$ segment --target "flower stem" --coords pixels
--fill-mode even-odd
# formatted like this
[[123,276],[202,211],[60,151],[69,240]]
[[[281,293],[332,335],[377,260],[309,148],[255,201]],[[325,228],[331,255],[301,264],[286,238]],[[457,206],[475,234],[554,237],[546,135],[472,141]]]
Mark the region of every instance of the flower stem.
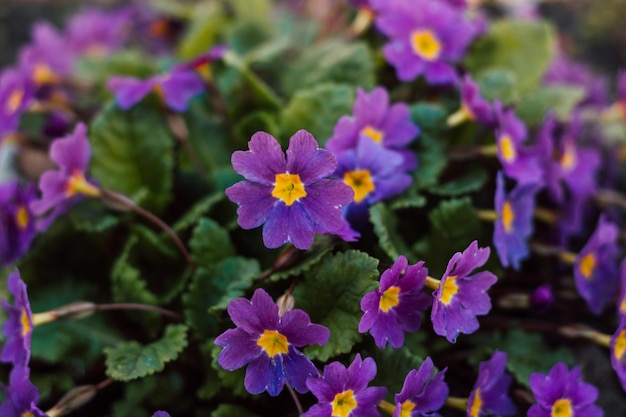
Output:
[[285,106],[282,101],[274,91],[249,68],[248,64],[232,51],[228,51],[223,55],[224,62],[238,70],[248,82],[254,91],[260,95],[268,104],[270,104],[277,109],[281,109]]
[[468,398],[454,397],[448,397],[445,401],[445,405],[449,407],[464,411],[467,409]]
[[382,400],[378,405],[378,407],[386,413],[391,416],[393,416],[395,409],[395,405],[388,402],[384,400]]
[[206,181],[210,178],[203,164],[200,160],[193,146],[189,140],[188,128],[184,119],[180,114],[167,110],[166,111],[166,118],[168,126],[174,136],[181,144],[188,156],[192,164],[198,172]]
[[606,189],[602,189],[597,192],[595,196],[596,200],[600,205],[605,206],[617,206],[626,211],[626,196],[616,191]]
[[300,415],[304,414],[304,411],[302,406],[296,393],[290,385],[289,383],[285,383],[286,387],[290,394],[295,404],[298,411],[298,415]]
[[483,221],[490,222],[495,222],[498,218],[498,214],[495,210],[483,209],[476,209],[475,212],[478,219]]
[[578,254],[564,250],[559,247],[555,246],[546,245],[536,242],[532,242],[529,247],[536,253],[543,256],[556,256],[563,262],[572,266],[576,261]]
[[605,334],[600,332],[588,326],[580,324],[576,324],[574,325],[564,326],[559,328],[559,334],[571,338],[582,338],[590,340],[597,344],[605,347],[610,348],[611,335]]
[[425,286],[431,289],[436,290],[440,287],[440,280],[427,276],[425,282]]
[[356,38],[368,30],[374,20],[375,14],[373,10],[367,7],[360,7],[358,10],[356,15],[350,26],[349,31],[349,37]]
[[552,210],[545,208],[537,207],[539,208],[535,208],[534,215],[536,219],[548,224],[555,224],[558,219],[558,213]]
[[96,305],[96,311],[113,310],[139,310],[152,312],[168,317],[172,318],[176,320],[183,320],[183,316],[179,314],[169,310],[156,306],[143,304],[133,303],[113,303],[109,304],[100,304]]
[[183,256],[185,260],[192,269],[195,269],[195,266],[188,251],[180,239],[170,227],[159,218],[150,212],[138,206],[135,202],[123,195],[107,189],[102,189],[102,197],[104,201],[113,202],[124,208],[135,212],[153,223],[159,227],[169,235]]

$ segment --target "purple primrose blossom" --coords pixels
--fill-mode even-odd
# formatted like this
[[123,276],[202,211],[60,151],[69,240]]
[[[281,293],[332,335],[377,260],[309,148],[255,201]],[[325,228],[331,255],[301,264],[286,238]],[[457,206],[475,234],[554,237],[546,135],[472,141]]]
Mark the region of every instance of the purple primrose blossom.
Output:
[[614,297],[619,290],[620,281],[616,263],[618,251],[617,242],[618,230],[617,226],[609,221],[602,215],[599,219],[597,227],[589,240],[577,256],[574,262],[574,275],[576,287],[579,293],[594,314],[599,315],[605,307]]
[[445,374],[447,368],[439,372],[435,372],[435,368],[431,358],[427,357],[417,370],[413,369],[407,374],[401,391],[394,397],[395,407],[393,417],[442,417],[437,411],[442,407],[449,394],[449,389],[444,380]]
[[384,348],[388,341],[393,348],[400,348],[404,343],[404,332],[415,332],[420,328],[421,320],[421,312],[426,310],[432,303],[431,297],[422,290],[429,271],[423,265],[424,261],[409,266],[406,257],[400,256],[392,266],[381,275],[379,288],[372,292],[365,294],[361,301],[361,309],[364,313],[360,321],[358,329],[361,333],[368,331],[373,336],[378,347]]
[[473,275],[469,275],[473,270],[485,264],[489,258],[490,248],[478,248],[477,241],[473,241],[462,253],[458,252],[453,255],[448,264],[438,289],[433,292],[434,301],[431,313],[431,318],[435,332],[440,336],[444,336],[454,344],[459,333],[470,334],[477,330],[479,326],[476,316],[487,314],[491,308],[490,299],[486,291],[498,280],[493,273],[486,271],[479,272]]
[[2,387],[5,395],[5,399],[0,406],[0,415],[3,417],[49,417],[36,406],[39,399],[39,390],[34,386],[30,380],[30,369],[25,365],[20,365],[13,368],[10,374],[9,381],[10,385],[7,387]]
[[621,262],[620,269],[620,293],[618,301],[617,310],[618,316],[620,321],[626,319],[626,258]]
[[107,12],[96,8],[89,7],[82,10],[71,18],[68,24],[66,32],[67,40],[70,48],[74,53],[85,55],[91,57],[104,57],[122,48],[126,42],[132,22],[132,16],[126,8],[111,12]]
[[358,353],[354,360],[347,369],[339,362],[333,362],[325,366],[323,376],[307,378],[307,386],[318,399],[318,404],[313,405],[302,417],[329,417],[333,416],[350,417],[373,417],[380,416],[377,406],[387,393],[386,387],[368,387],[369,382],[376,376],[377,368],[373,358],[367,358],[363,361]]
[[238,298],[230,302],[227,309],[229,315],[237,327],[226,331],[215,339],[215,344],[224,348],[218,357],[218,362],[225,370],[234,370],[248,365],[244,381],[245,388],[254,395],[266,391],[272,396],[278,396],[287,381],[299,393],[308,392],[306,382],[308,377],[318,377],[318,372],[313,364],[298,348],[312,344],[324,345],[330,336],[330,331],[324,326],[311,323],[307,313],[299,309],[289,310],[280,317],[278,306],[264,289],[256,289],[250,301],[244,298]]
[[8,313],[8,318],[4,324],[2,330],[6,338],[1,355],[2,362],[7,363],[12,363],[14,367],[27,367],[30,359],[31,349],[31,338],[33,326],[33,319],[27,292],[26,284],[21,280],[19,272],[16,268],[9,276],[7,282],[8,289],[14,298],[13,306],[3,299],[1,303],[3,309]]
[[378,29],[390,38],[383,51],[388,62],[396,68],[398,78],[403,81],[410,81],[423,74],[428,83],[437,85],[453,83],[459,78],[453,65],[462,58],[467,47],[478,33],[476,25],[466,19],[462,10],[443,1],[421,0],[409,1],[393,0],[372,0],[372,6],[378,13],[375,22]]
[[380,86],[368,93],[357,87],[356,100],[353,106],[353,115],[341,117],[335,126],[333,134],[326,144],[326,148],[336,154],[343,151],[357,148],[360,139],[366,137],[383,146],[401,152],[404,157],[402,170],[408,170],[417,167],[417,162],[414,153],[403,149],[420,134],[419,127],[411,121],[409,109],[405,103],[397,103],[390,105],[388,91]]
[[27,74],[37,86],[53,84],[58,84],[62,78],[70,74],[74,67],[76,59],[75,55],[70,49],[67,43],[67,39],[52,26],[46,22],[35,24],[32,32],[33,40],[31,44],[21,50],[19,57],[19,64],[20,70]]
[[459,110],[451,115],[448,119],[448,124],[452,126],[459,124],[467,120],[475,121],[486,126],[493,127],[495,123],[494,111],[490,102],[481,96],[479,87],[477,83],[473,81],[470,75],[466,74],[463,78],[460,85],[461,97],[461,106]]
[[151,416],[154,417],[171,417],[170,414],[164,411],[157,411]]
[[339,181],[326,179],[336,171],[337,163],[335,156],[327,150],[319,149],[316,140],[308,131],[300,130],[291,137],[286,159],[277,140],[266,132],[258,132],[253,135],[249,143],[249,151],[236,151],[232,156],[233,169],[246,179],[226,189],[226,194],[230,200],[238,204],[238,224],[245,229],[257,228],[263,224],[263,240],[266,247],[276,248],[290,241],[297,249],[307,249],[312,245],[315,233],[332,233],[340,231],[346,225],[340,208],[352,202],[354,194],[351,188]]
[[496,351],[491,358],[487,361],[480,363],[478,377],[468,399],[467,412],[467,416],[472,417],[479,417],[487,415],[508,416],[515,414],[516,408],[514,404],[507,394],[513,379],[511,376],[505,374],[505,369],[507,360],[507,356],[505,352]]
[[495,210],[498,216],[494,224],[494,231],[493,240],[502,265],[506,267],[511,266],[515,269],[519,269],[520,262],[528,256],[529,252],[527,241],[533,230],[533,219],[535,204],[535,196],[541,186],[537,184],[518,184],[511,193],[507,194],[505,188],[505,179],[501,172],[498,172],[496,181]]
[[79,123],[72,134],[54,141],[50,148],[50,158],[58,165],[59,169],[45,172],[40,179],[39,184],[42,194],[40,199],[31,203],[30,208],[36,216],[46,216],[38,219],[36,226],[40,231],[48,228],[56,218],[64,213],[83,196],[98,198],[101,194],[100,189],[90,180],[85,177],[91,154],[91,149],[86,134],[87,128],[83,123]]
[[168,107],[170,109],[177,112],[184,112],[188,109],[189,102],[193,97],[201,93],[204,89],[204,84],[202,80],[195,71],[187,69],[179,68],[165,74],[156,75],[144,80],[128,76],[115,76],[110,78],[107,83],[107,87],[115,94],[117,105],[126,111],[139,102],[151,92],[156,92]]
[[566,416],[603,417],[603,411],[594,403],[598,396],[598,389],[590,384],[583,382],[579,368],[576,367],[569,371],[566,364],[559,362],[553,366],[547,375],[536,373],[531,374],[529,383],[537,403],[531,406],[527,413],[527,417],[549,417]]
[[21,71],[17,69],[5,69],[0,76],[0,137],[14,132],[18,129],[21,115],[32,105],[34,101],[35,87],[32,81]]
[[17,181],[0,184],[0,265],[7,265],[19,259],[28,249],[36,233],[34,217],[29,207],[30,203],[36,199],[36,187],[33,183],[27,186],[23,186]]
[[558,50],[546,73],[543,80],[546,85],[554,85],[582,87],[585,91],[585,97],[579,102],[578,107],[589,106],[596,106],[600,107],[604,106],[608,103],[607,90],[607,84],[605,79],[592,73],[588,67],[581,63],[572,61],[562,50]]
[[622,318],[616,331],[612,336],[610,340],[610,348],[611,364],[617,375],[623,389],[626,391],[626,321]]

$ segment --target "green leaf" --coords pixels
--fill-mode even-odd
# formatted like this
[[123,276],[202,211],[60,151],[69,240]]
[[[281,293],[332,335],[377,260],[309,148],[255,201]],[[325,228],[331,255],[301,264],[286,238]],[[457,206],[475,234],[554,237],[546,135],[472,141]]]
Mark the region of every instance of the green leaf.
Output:
[[377,365],[377,372],[376,377],[371,384],[373,386],[383,386],[388,388],[387,398],[391,399],[395,393],[399,393],[403,386],[406,376],[410,370],[419,368],[423,361],[423,358],[410,352],[408,348],[395,349],[388,347],[384,349],[375,349],[373,357]]
[[583,87],[563,86],[543,86],[523,96],[516,109],[517,115],[524,120],[527,124],[535,126],[539,125],[543,122],[546,115],[550,112],[560,121],[566,121],[570,118],[573,108],[585,97],[585,91]]
[[395,199],[391,202],[390,207],[393,210],[405,209],[414,208],[420,208],[425,206],[427,202],[426,198],[424,196],[414,193],[416,192],[409,191],[407,195],[399,197]]
[[370,207],[369,217],[374,227],[374,232],[378,238],[380,246],[391,259],[396,260],[401,254],[406,256],[411,252],[402,239],[397,233],[397,220],[395,214],[384,205],[386,204],[380,202]]
[[145,201],[145,208],[151,211],[160,209],[169,201],[172,184],[172,172],[174,164],[173,142],[168,128],[164,121],[163,111],[153,107],[144,101],[126,112],[118,108],[111,102],[94,121],[89,133],[93,150],[92,173],[104,187],[120,192],[134,198],[144,189],[148,191]]
[[291,135],[300,129],[304,129],[312,133],[322,147],[332,134],[335,125],[341,116],[350,114],[356,90],[351,86],[340,84],[321,84],[316,86],[299,90],[294,95],[289,103],[282,113],[283,131],[287,135]]
[[217,42],[217,38],[219,34],[227,25],[228,21],[223,10],[222,5],[216,2],[201,2],[195,7],[191,22],[186,26],[186,30],[178,47],[179,54],[182,59],[191,59],[200,54],[206,51]]
[[119,218],[106,209],[102,202],[94,199],[88,199],[82,201],[68,213],[68,217],[72,223],[76,230],[91,233],[100,233],[108,230],[119,224]]
[[157,301],[157,296],[147,288],[147,282],[142,278],[139,270],[131,265],[129,260],[130,252],[137,243],[139,239],[136,235],[131,235],[113,266],[111,277],[113,286],[112,288],[113,298],[115,302],[132,302],[152,305],[156,305]]
[[310,314],[312,322],[324,325],[330,329],[331,335],[327,344],[323,346],[310,346],[305,349],[307,356],[324,361],[338,354],[350,352],[354,344],[361,340],[361,335],[357,330],[359,321],[362,314],[360,307],[361,298],[369,291],[373,290],[378,284],[378,260],[358,251],[350,250],[349,251],[326,256],[322,261],[305,273],[303,281],[297,285],[293,295],[297,306]]
[[[411,118],[412,121],[418,125],[423,132],[434,133],[442,130],[446,128],[446,122],[447,114],[445,109],[441,105],[422,102],[419,102],[409,107]],[[418,142],[423,139],[418,138]]]
[[172,227],[174,232],[179,233],[183,231],[198,222],[201,217],[206,215],[213,207],[224,199],[225,194],[221,191],[209,195],[199,201],[194,205],[182,216],[178,220]]
[[189,244],[193,261],[199,267],[211,268],[216,263],[224,259],[235,255],[235,250],[233,246],[228,232],[212,219],[206,218],[202,218],[194,230],[191,240]]
[[420,139],[420,150],[418,153],[418,166],[413,175],[413,183],[408,192],[416,194],[420,190],[432,187],[438,183],[438,177],[447,165],[447,160],[441,142],[429,134],[423,133]]
[[325,83],[332,83],[359,86],[367,90],[373,89],[375,82],[373,58],[366,44],[362,42],[347,43],[340,40],[333,40],[309,49],[290,66],[283,79],[283,89],[291,95],[301,89],[313,87]]
[[470,359],[470,363],[477,367],[479,362],[488,359],[496,349],[507,353],[507,368],[515,377],[518,382],[529,388],[529,378],[532,373],[537,372],[547,374],[551,367],[558,362],[564,362],[570,366],[574,365],[575,361],[570,351],[564,347],[553,350],[548,349],[542,338],[539,334],[526,332],[519,329],[514,329],[505,333],[495,332],[487,336],[475,336],[473,341],[477,347]]
[[489,68],[479,73],[476,80],[480,88],[480,94],[486,99],[490,101],[499,100],[506,105],[518,99],[517,80],[515,73],[507,69],[497,68]]
[[483,168],[470,170],[462,175],[462,176],[448,182],[434,186],[429,188],[429,192],[436,195],[445,196],[455,196],[479,190],[485,184],[488,179],[488,174]]
[[113,347],[105,348],[104,351],[106,358],[106,374],[113,379],[120,381],[128,381],[158,372],[163,371],[165,363],[175,360],[182,351],[187,345],[187,326],[178,324],[167,326],[163,338],[147,345],[142,345],[135,341],[125,342]]
[[211,417],[256,417],[259,415],[250,411],[244,407],[239,405],[227,404],[220,404],[216,410],[212,414],[211,412]]
[[155,73],[156,69],[149,58],[138,50],[124,50],[101,57],[82,57],[77,62],[75,70],[75,74],[78,79],[87,81],[93,83],[104,85],[111,76],[132,76],[140,78],[145,78]]
[[464,60],[464,64],[475,79],[481,79],[483,72],[491,71],[495,69],[509,71],[515,76],[516,84],[516,94],[508,93],[514,95],[531,90],[539,83],[552,59],[556,45],[554,30],[549,24],[543,21],[537,21],[502,19],[492,23],[489,32],[475,43]]
[[316,264],[320,262],[326,254],[332,250],[335,244],[336,240],[327,235],[317,235],[311,248],[305,251],[301,251],[294,249],[290,255],[292,255],[292,259],[297,260],[295,266],[272,273],[268,279],[271,281],[278,281],[293,276],[297,276],[311,269]]

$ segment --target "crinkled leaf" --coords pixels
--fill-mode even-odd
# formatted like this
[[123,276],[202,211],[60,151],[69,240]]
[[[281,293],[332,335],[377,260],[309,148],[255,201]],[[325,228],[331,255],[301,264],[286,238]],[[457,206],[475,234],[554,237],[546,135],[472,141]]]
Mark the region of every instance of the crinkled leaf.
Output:
[[235,255],[235,250],[233,246],[228,232],[212,219],[206,218],[202,218],[195,228],[189,245],[194,263],[199,267],[211,268],[218,262],[228,257]]
[[69,212],[68,217],[76,229],[77,230],[92,233],[100,233],[108,230],[119,224],[119,218],[106,209],[102,202],[92,199],[88,199],[82,201]]
[[443,146],[437,139],[429,134],[423,133],[420,139],[420,149],[418,152],[418,166],[413,175],[413,182],[408,192],[417,194],[417,191],[430,187],[438,183],[438,177],[447,165],[447,161]]
[[383,203],[380,202],[370,207],[369,217],[374,227],[374,231],[379,241],[379,245],[392,260],[396,260],[401,255],[407,256],[410,252],[403,239],[397,234],[397,219],[394,213]]
[[169,201],[172,184],[172,172],[174,164],[174,143],[164,119],[163,110],[153,107],[148,103],[141,103],[126,111],[119,109],[114,103],[110,103],[94,121],[88,134],[92,145],[93,155],[91,166],[92,173],[104,187],[120,192],[132,198],[144,189],[148,191],[143,203],[148,210],[159,210]]
[[505,104],[509,104],[517,99],[519,95],[517,88],[517,81],[515,73],[510,70],[501,68],[490,68],[480,72],[477,77],[476,81],[479,85],[480,89],[480,94],[486,99],[491,101],[498,100]]
[[474,78],[479,79],[483,71],[488,71],[496,68],[510,71],[516,78],[519,92],[524,92],[532,89],[538,84],[552,60],[556,42],[553,28],[547,23],[539,20],[524,20],[500,19],[491,24],[489,32],[475,43],[466,56],[464,63]]
[[255,133],[259,131],[263,131],[268,133],[275,137],[280,137],[282,130],[276,113],[265,111],[254,111],[237,121],[234,127],[236,135],[240,138],[247,141]]
[[130,252],[137,243],[139,239],[136,235],[131,235],[114,265],[111,273],[112,285],[112,293],[114,301],[119,302],[132,302],[153,305],[157,304],[157,296],[147,288],[147,283],[141,276],[140,271],[129,263]]
[[171,228],[177,233],[182,231],[197,223],[201,217],[206,215],[215,205],[223,200],[225,195],[222,191],[210,194],[199,201],[188,210]]
[[322,148],[327,140],[332,135],[334,127],[341,116],[350,114],[355,95],[355,90],[353,86],[342,84],[320,84],[315,86],[298,90],[282,113],[284,136],[290,136],[300,129],[304,129],[312,133]]
[[570,117],[573,109],[584,97],[586,93],[583,87],[563,86],[543,86],[523,96],[516,108],[517,115],[524,120],[527,124],[535,126],[541,124],[548,113],[552,113],[559,121],[567,121]]
[[142,78],[148,77],[154,73],[156,69],[151,60],[138,50],[124,50],[102,57],[83,57],[77,61],[76,68],[76,74],[77,78],[83,80],[104,85],[111,76],[116,76],[121,75]]
[[324,361],[335,355],[349,352],[354,344],[361,340],[362,335],[358,333],[357,327],[361,316],[360,302],[362,297],[378,285],[378,260],[369,256],[365,253],[354,250],[325,256],[323,260],[305,273],[303,281],[298,283],[293,295],[296,301],[296,307],[302,309],[310,314],[312,322],[327,326],[331,332],[331,336],[327,344],[323,346],[312,345],[306,348],[307,356]]
[[479,168],[470,170],[459,177],[447,182],[428,188],[430,193],[443,196],[455,196],[479,190],[485,184],[488,179],[488,173],[483,169]]
[[291,258],[286,262],[288,263],[292,261],[295,262],[295,266],[288,266],[284,269],[272,273],[271,269],[265,272],[270,274],[268,279],[272,281],[278,281],[293,276],[297,276],[311,269],[311,267],[320,262],[324,255],[331,251],[333,249],[335,240],[327,235],[317,235],[311,248],[305,251],[300,251],[294,248],[290,254]]
[[413,208],[420,208],[426,206],[427,200],[424,196],[420,195],[413,191],[409,191],[407,194],[397,198],[392,201],[389,207],[393,210]]
[[[419,102],[409,107],[412,121],[419,126],[422,131],[431,133],[438,132],[446,128],[446,120],[447,116],[446,111],[441,105],[423,102]],[[418,137],[418,144],[423,140]]]
[[106,374],[113,379],[120,381],[128,381],[158,372],[163,371],[165,363],[175,360],[182,351],[187,345],[187,326],[179,324],[167,326],[163,338],[155,342],[146,345],[142,345],[134,341],[128,342],[124,342],[113,347],[105,348],[104,351],[106,358]]

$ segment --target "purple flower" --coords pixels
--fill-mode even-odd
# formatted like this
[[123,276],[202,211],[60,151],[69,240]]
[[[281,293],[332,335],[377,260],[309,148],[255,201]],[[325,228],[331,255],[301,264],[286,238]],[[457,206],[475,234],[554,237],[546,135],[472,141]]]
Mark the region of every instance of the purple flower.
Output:
[[33,320],[25,282],[21,280],[19,272],[16,268],[9,276],[7,282],[8,289],[14,298],[14,305],[9,304],[6,300],[2,300],[2,306],[9,316],[3,327],[3,333],[6,337],[1,356],[2,362],[7,363],[11,363],[16,367],[26,367],[30,359],[31,349],[31,338],[33,325]]
[[14,132],[18,129],[21,115],[25,111],[30,107],[34,99],[35,88],[32,82],[23,72],[16,69],[6,69],[0,76],[0,135],[3,136]]
[[10,387],[2,387],[5,395],[5,399],[0,406],[0,415],[4,417],[49,417],[36,406],[39,398],[39,390],[34,386],[30,380],[30,371],[26,364],[13,368],[10,374]]
[[164,411],[157,411],[151,416],[154,417],[171,417],[170,414]]
[[361,354],[357,354],[354,360],[347,369],[340,362],[333,362],[324,367],[324,374],[320,377],[307,379],[307,386],[318,399],[318,404],[312,406],[302,417],[329,417],[333,416],[348,417],[370,417],[381,416],[377,409],[378,403],[386,396],[387,389],[383,387],[367,387],[368,383],[374,379],[377,371],[376,364],[372,358],[361,359]]
[[68,47],[67,39],[48,23],[44,22],[35,24],[32,32],[33,42],[28,46],[20,51],[19,61],[21,70],[25,71],[37,86],[60,83],[62,77],[69,75],[72,71],[75,63],[75,56]]
[[447,368],[440,372],[435,372],[434,365],[430,357],[427,357],[417,370],[411,370],[405,379],[401,392],[395,395],[395,409],[392,417],[442,417],[437,412],[443,405],[449,393],[449,389],[444,380],[445,373]]
[[495,204],[495,209],[498,216],[494,225],[494,244],[496,248],[502,265],[506,267],[510,265],[515,269],[519,269],[520,262],[528,256],[529,252],[527,241],[533,230],[533,218],[535,206],[535,196],[540,186],[536,184],[518,184],[510,194],[506,194],[504,177],[501,172],[498,172],[496,183]]
[[536,288],[533,292],[530,297],[530,307],[542,313],[548,310],[554,303],[554,295],[551,288],[547,283]]
[[168,73],[154,76],[144,80],[128,76],[117,76],[111,77],[107,83],[107,87],[114,92],[118,106],[126,111],[139,102],[151,92],[156,92],[168,107],[172,110],[178,112],[185,112],[188,107],[189,101],[204,90],[204,84],[202,80],[195,71],[179,68],[181,69],[175,69]]
[[68,24],[67,31],[68,44],[71,50],[76,53],[92,57],[104,57],[109,54],[118,50],[125,44],[131,23],[131,16],[127,9],[122,9],[115,12],[106,12],[96,8],[86,8],[74,15]]
[[618,308],[617,310],[620,321],[626,319],[626,258],[621,262],[620,269],[620,294],[618,302]]
[[618,328],[611,338],[610,343],[611,364],[617,375],[624,390],[626,391],[626,320],[622,319]]
[[354,192],[340,181],[325,179],[335,172],[337,164],[335,156],[327,150],[319,149],[316,140],[308,131],[300,130],[291,137],[286,157],[275,138],[264,132],[258,132],[253,135],[249,143],[249,151],[236,151],[232,156],[233,169],[246,179],[228,188],[225,192],[229,199],[238,204],[238,224],[245,229],[256,228],[263,224],[263,240],[266,247],[276,248],[290,241],[297,249],[308,249],[312,244],[315,233],[333,233],[343,228],[344,224],[341,207],[353,201]]
[[41,216],[51,211],[45,218],[38,219],[36,226],[38,230],[46,230],[57,217],[64,213],[83,196],[96,198],[100,196],[100,189],[85,177],[91,154],[91,149],[86,134],[87,127],[81,122],[76,127],[74,133],[53,142],[50,148],[50,158],[58,165],[59,169],[45,172],[40,179],[39,184],[42,194],[41,199],[31,203],[30,208],[35,215]]
[[616,260],[618,250],[617,243],[618,229],[616,225],[610,222],[602,215],[599,219],[597,227],[589,240],[577,256],[574,265],[574,274],[576,287],[579,293],[594,314],[599,315],[603,310],[607,303],[611,301],[619,290],[619,281]]
[[485,264],[489,257],[490,248],[478,248],[477,241],[473,241],[465,251],[455,253],[449,262],[438,289],[433,292],[434,301],[431,316],[434,330],[439,335],[444,336],[454,344],[459,333],[469,334],[478,329],[479,324],[475,316],[487,314],[491,308],[490,298],[486,292],[497,280],[496,276],[490,272],[486,271],[479,272],[473,275],[469,275],[474,269]]
[[0,184],[0,228],[0,265],[6,265],[11,263],[20,258],[28,249],[36,233],[34,217],[28,205],[36,199],[36,188],[33,183],[24,188],[16,181],[8,183]]
[[353,116],[342,116],[335,126],[333,136],[326,142],[326,148],[336,154],[343,151],[357,148],[360,138],[367,137],[387,148],[401,151],[405,159],[401,170],[413,169],[418,165],[414,153],[403,149],[419,135],[420,131],[418,126],[411,122],[409,108],[405,103],[397,103],[390,106],[388,91],[381,87],[377,87],[369,93],[357,87],[357,96],[353,108]]
[[517,409],[508,395],[508,391],[512,382],[512,377],[505,374],[505,369],[507,360],[507,356],[505,352],[496,351],[490,360],[480,363],[478,377],[468,399],[467,412],[467,417],[479,417],[485,415],[491,415],[506,416],[513,415]]
[[177,69],[195,70],[201,75],[204,80],[211,80],[212,77],[210,64],[222,58],[228,49],[228,46],[224,44],[215,45],[215,46],[208,51],[199,55],[193,59],[174,68]]
[[420,328],[421,320],[421,312],[427,309],[432,301],[428,294],[422,291],[428,272],[427,268],[423,267],[424,261],[409,266],[406,257],[400,255],[396,262],[381,275],[379,288],[372,292],[367,293],[361,300],[361,309],[364,313],[360,321],[358,329],[362,333],[368,331],[373,336],[378,347],[384,348],[388,341],[393,348],[400,348],[404,342],[404,332],[415,332]]
[[256,289],[250,301],[240,297],[229,303],[227,310],[231,318],[237,327],[226,331],[215,339],[215,344],[224,348],[218,357],[218,362],[225,370],[234,370],[248,365],[244,381],[245,388],[253,395],[266,391],[272,396],[278,396],[286,381],[297,391],[301,393],[308,392],[306,381],[308,377],[318,376],[318,371],[309,359],[296,348],[312,344],[324,345],[330,336],[330,331],[322,325],[312,324],[307,313],[299,309],[289,310],[280,317],[278,307],[264,289]]
[[485,99],[481,96],[478,84],[472,80],[470,75],[466,74],[463,78],[460,86],[461,96],[461,108],[448,118],[448,124],[454,126],[468,120],[472,120],[487,126],[494,126],[495,120],[493,109],[489,101]]
[[516,180],[520,183],[539,182],[542,176],[538,157],[527,149],[523,148],[522,144],[527,136],[527,131],[526,127],[522,121],[518,119],[513,110],[505,110],[500,102],[496,101],[494,105],[498,126],[496,130],[497,155],[507,176]]
[[409,2],[400,0],[372,0],[372,5],[378,13],[375,23],[378,29],[391,39],[384,47],[384,55],[388,62],[396,68],[398,78],[404,81],[410,81],[423,74],[429,84],[448,84],[456,81],[457,75],[453,65],[462,58],[468,45],[478,33],[475,25],[465,19],[463,11],[442,1],[418,0]]
[[575,367],[570,372],[565,364],[561,362],[554,365],[547,375],[536,373],[531,374],[529,381],[531,389],[538,403],[533,405],[528,409],[527,417],[581,416],[588,417],[603,417],[603,411],[593,403],[598,395],[598,390],[592,384],[583,383],[579,368]]
[[580,107],[589,105],[598,106],[605,106],[608,102],[606,80],[592,73],[589,68],[583,64],[573,61],[569,58],[562,51],[558,51],[544,76],[544,83],[548,85],[559,85],[581,87],[585,88],[585,96],[577,106]]
[[395,151],[386,149],[367,137],[361,137],[356,148],[337,153],[338,166],[334,176],[343,179],[344,183],[352,188],[354,192],[354,204],[363,203],[369,205],[381,200],[387,199],[401,193],[411,185],[412,177],[402,170],[404,159],[403,155]]

